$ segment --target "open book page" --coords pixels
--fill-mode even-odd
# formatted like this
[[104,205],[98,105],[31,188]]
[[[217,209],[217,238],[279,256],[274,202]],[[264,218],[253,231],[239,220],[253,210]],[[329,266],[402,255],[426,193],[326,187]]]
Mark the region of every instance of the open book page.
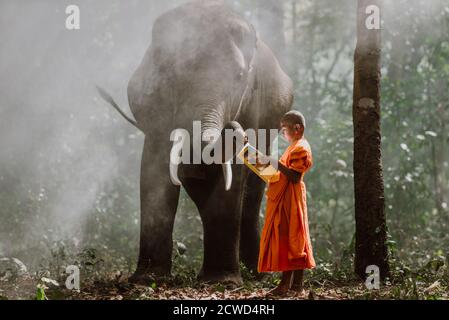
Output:
[[263,154],[255,148],[249,144],[246,144],[238,155],[239,159],[243,161],[243,163],[267,183],[269,182],[271,178],[277,171],[275,167],[269,163],[261,163],[260,159],[262,158]]

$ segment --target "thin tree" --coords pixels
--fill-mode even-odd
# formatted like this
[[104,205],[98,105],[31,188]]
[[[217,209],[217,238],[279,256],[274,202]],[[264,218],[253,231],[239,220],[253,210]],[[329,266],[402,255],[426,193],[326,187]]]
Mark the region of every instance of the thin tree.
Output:
[[283,67],[286,67],[287,62],[286,59],[286,42],[284,32],[284,0],[259,0],[257,3],[257,18],[258,30],[264,40],[272,50]]
[[376,26],[376,22],[380,23],[380,19],[376,21],[376,15],[380,15],[380,0],[358,0],[357,25],[357,44],[354,56],[354,83],[353,106],[354,144],[354,160],[355,218],[356,225],[355,242],[355,273],[364,279],[367,275],[366,268],[371,265],[378,266],[380,273],[382,280],[389,275],[388,254],[386,243],[387,232],[385,212],[384,190],[381,157],[381,137],[380,96],[381,74],[380,70],[381,52],[381,35],[380,26]]

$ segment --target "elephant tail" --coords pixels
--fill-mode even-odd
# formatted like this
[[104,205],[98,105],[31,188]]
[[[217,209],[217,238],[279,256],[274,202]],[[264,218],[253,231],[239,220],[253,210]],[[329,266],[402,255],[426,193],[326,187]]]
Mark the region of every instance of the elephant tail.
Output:
[[96,86],[97,89],[101,97],[113,107],[130,123],[135,127],[140,130],[142,131],[141,127],[140,129],[136,121],[132,119],[124,113],[124,112],[117,104],[114,100],[104,89],[99,86]]

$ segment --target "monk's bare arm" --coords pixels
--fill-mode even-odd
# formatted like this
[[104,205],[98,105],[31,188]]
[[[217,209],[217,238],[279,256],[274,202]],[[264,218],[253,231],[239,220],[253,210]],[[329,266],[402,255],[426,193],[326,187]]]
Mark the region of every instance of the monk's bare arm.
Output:
[[291,182],[295,184],[299,182],[301,177],[302,173],[289,168],[282,164],[281,162],[274,158],[269,156],[265,156],[263,160],[272,163],[278,162],[278,170],[286,176],[289,182]]
[[295,184],[299,182],[301,177],[301,173],[297,171],[290,169],[282,164],[279,160],[278,163],[278,167],[279,171],[285,175],[289,181]]

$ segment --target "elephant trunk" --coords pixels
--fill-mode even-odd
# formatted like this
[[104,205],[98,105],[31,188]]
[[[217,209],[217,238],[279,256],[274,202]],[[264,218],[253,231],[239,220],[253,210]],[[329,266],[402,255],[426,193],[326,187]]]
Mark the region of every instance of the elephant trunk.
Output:
[[219,156],[224,177],[226,191],[230,190],[232,183],[232,173],[231,162],[236,152],[242,149],[245,139],[245,133],[241,125],[235,121],[228,122],[220,131],[216,128],[209,129],[212,136],[208,139],[208,131],[203,131],[202,137],[206,144],[203,148],[209,148],[214,152],[219,150],[220,154]]
[[[237,149],[239,151],[239,146],[243,146],[245,133],[241,125],[235,121],[225,123],[225,118],[224,105],[217,107],[201,107],[202,114],[200,118],[201,120],[201,140],[199,148],[193,148],[193,151],[202,153],[194,155],[200,159],[203,153],[208,153],[212,155],[216,164],[219,157],[218,163],[221,163],[225,184],[225,189],[230,190],[232,183],[232,174],[231,161]],[[181,185],[178,175],[178,166],[181,161],[181,156],[182,150],[187,150],[191,146],[190,142],[197,143],[199,142],[190,140],[188,131],[181,129],[174,130],[173,144],[170,155],[170,177],[173,184],[177,185]],[[219,155],[214,154],[218,149]],[[202,159],[201,163],[208,164]]]

